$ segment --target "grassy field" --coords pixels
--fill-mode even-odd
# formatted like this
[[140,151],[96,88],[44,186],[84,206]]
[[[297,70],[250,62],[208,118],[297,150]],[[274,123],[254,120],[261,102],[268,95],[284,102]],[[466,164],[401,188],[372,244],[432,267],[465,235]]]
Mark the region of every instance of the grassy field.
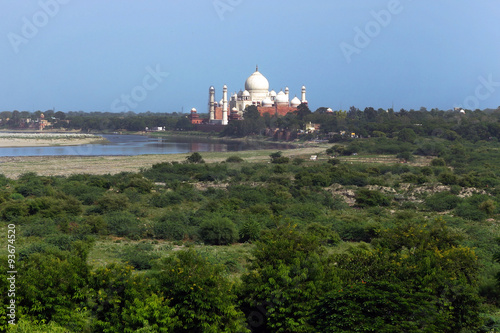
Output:
[[[65,176],[73,174],[94,174],[98,175],[107,174],[114,174],[122,172],[138,172],[142,168],[148,168],[157,163],[177,161],[180,162],[184,161],[189,154],[164,154],[162,155],[113,156],[43,156],[21,157],[0,157],[0,174],[4,174],[7,178],[16,178],[23,173],[32,172],[45,176]],[[204,159],[207,163],[224,161],[230,156],[236,155],[249,162],[264,162],[269,160],[269,154],[277,150],[251,150],[253,151],[229,152],[209,152],[201,153]],[[298,157],[309,159],[311,155],[317,155],[324,152],[328,147],[327,145],[320,145],[316,146],[304,147],[283,151],[283,155],[293,158]]]

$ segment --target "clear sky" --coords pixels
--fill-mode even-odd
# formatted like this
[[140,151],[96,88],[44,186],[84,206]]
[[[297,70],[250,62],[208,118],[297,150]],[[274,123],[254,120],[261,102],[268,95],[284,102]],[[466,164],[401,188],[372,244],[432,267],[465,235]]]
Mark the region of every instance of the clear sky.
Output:
[[0,5],[3,13],[0,25],[0,110],[43,111],[55,107],[56,111],[81,111],[187,112],[194,106],[201,112],[207,111],[209,85],[216,87],[216,99],[221,99],[222,85],[227,84],[230,93],[243,89],[246,78],[259,66],[259,71],[269,79],[271,89],[278,91],[289,86],[291,97],[300,96],[300,86],[306,85],[309,104],[312,111],[322,106],[346,110],[352,105],[362,109],[369,106],[376,108],[417,109],[421,107],[447,109],[460,105],[470,109],[497,108],[500,104],[500,2],[496,0],[355,0],[142,0],[3,0]]

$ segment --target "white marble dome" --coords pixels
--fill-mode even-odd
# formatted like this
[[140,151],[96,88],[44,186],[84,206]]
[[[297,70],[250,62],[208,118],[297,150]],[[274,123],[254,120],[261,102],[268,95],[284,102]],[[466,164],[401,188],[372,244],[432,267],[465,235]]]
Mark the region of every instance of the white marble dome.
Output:
[[250,94],[248,90],[244,90],[246,91],[243,91],[242,96],[250,96]]
[[277,94],[276,98],[276,102],[279,104],[288,104],[288,98],[286,94],[282,91],[281,91]]
[[266,93],[269,89],[269,83],[267,79],[257,70],[249,77],[248,77],[245,83],[245,90],[251,91],[255,91],[259,92],[266,91]]
[[295,96],[291,101],[291,106],[294,107],[298,107],[301,103],[300,99]]
[[267,107],[271,107],[273,105],[273,101],[269,98],[267,98],[262,101],[262,106]]

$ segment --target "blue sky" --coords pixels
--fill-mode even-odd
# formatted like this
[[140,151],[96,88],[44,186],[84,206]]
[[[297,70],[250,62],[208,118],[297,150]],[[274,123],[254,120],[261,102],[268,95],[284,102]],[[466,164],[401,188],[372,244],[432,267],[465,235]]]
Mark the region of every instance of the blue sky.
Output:
[[0,110],[43,111],[55,107],[56,111],[109,111],[160,112],[189,111],[193,106],[202,112],[206,112],[209,86],[215,85],[217,99],[221,98],[222,86],[227,83],[230,93],[244,88],[244,82],[258,63],[260,72],[266,76],[272,89],[278,91],[288,85],[291,95],[300,95],[300,87],[305,84],[311,110],[323,106],[346,110],[352,105],[362,109],[366,107],[405,109],[433,108],[448,109],[459,105],[468,108],[497,108],[500,104],[500,3],[496,0],[412,0],[305,1],[301,0],[105,0],[56,0],[24,1],[5,0],[1,2],[3,15],[0,27]]

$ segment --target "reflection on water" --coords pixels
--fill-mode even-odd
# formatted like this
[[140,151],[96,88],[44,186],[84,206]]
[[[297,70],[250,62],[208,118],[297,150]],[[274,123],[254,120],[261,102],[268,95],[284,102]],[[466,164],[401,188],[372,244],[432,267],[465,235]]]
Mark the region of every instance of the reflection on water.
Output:
[[32,147],[24,147],[0,148],[0,156],[48,156],[67,155],[90,156],[123,155],[166,154],[171,154],[195,152],[215,152],[238,151],[260,149],[286,149],[293,148],[292,145],[252,143],[233,141],[212,141],[201,138],[169,137],[163,138],[154,138],[137,135],[102,135],[110,142],[103,144],[92,144],[76,146]]

